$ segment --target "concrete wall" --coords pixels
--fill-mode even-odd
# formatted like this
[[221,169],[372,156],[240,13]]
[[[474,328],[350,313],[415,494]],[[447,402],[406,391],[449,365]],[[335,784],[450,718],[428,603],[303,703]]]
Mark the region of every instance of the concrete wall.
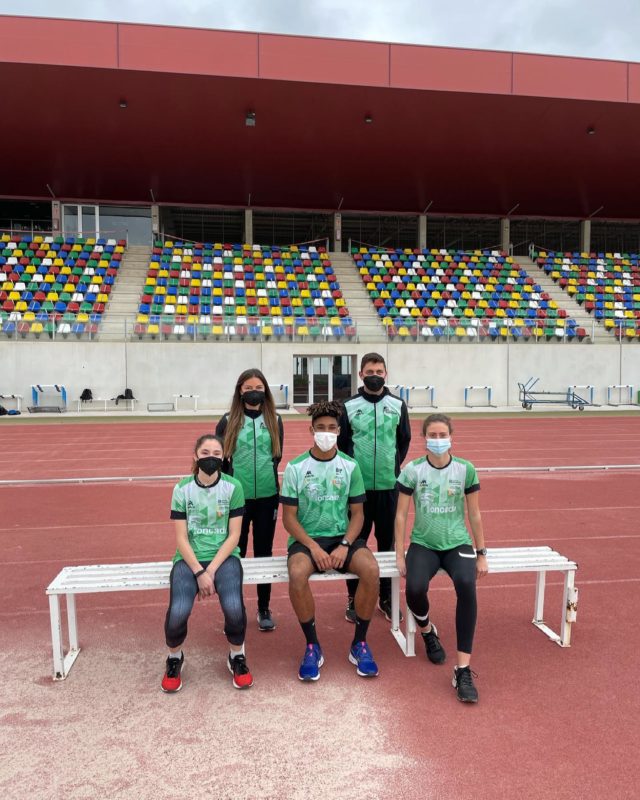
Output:
[[175,393],[199,393],[201,407],[221,408],[228,405],[238,373],[255,365],[263,370],[271,384],[286,383],[293,387],[293,355],[355,354],[359,359],[368,350],[379,350],[387,360],[390,384],[435,385],[439,407],[454,407],[463,405],[463,390],[466,385],[492,385],[495,404],[517,405],[517,383],[533,376],[540,378],[539,389],[565,390],[569,384],[593,384],[596,388],[596,402],[604,402],[607,384],[632,384],[636,390],[640,388],[640,347],[634,345],[520,344],[431,344],[409,345],[381,343],[377,345],[347,344],[173,343],[117,343],[0,341],[0,394],[18,393],[30,398],[30,384],[59,383],[66,385],[69,399],[76,399],[86,386],[92,389],[94,397],[112,398],[129,386],[141,402],[171,402]]

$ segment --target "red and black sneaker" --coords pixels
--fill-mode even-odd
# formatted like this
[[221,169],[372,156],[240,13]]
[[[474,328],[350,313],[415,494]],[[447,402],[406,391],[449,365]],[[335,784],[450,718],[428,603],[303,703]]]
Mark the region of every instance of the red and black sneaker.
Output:
[[182,652],[180,658],[167,657],[166,668],[161,684],[162,690],[166,693],[174,693],[179,691],[182,687],[181,672],[184,661],[184,655]]
[[245,689],[253,686],[253,678],[247,665],[245,655],[240,653],[232,658],[230,654],[228,658],[228,667],[233,676],[233,686],[237,689]]

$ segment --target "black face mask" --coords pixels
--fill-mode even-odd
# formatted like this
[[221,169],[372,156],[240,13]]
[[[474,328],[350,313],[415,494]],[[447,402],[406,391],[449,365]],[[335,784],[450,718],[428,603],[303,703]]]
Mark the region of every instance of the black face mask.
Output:
[[385,384],[385,380],[382,376],[374,375],[369,375],[364,377],[363,381],[365,388],[372,392],[376,392],[380,390]]
[[242,399],[243,403],[254,406],[262,404],[265,398],[265,392],[261,390],[250,390],[242,394]]
[[209,456],[197,460],[197,465],[206,475],[210,476],[219,471],[222,465],[222,459],[218,457]]

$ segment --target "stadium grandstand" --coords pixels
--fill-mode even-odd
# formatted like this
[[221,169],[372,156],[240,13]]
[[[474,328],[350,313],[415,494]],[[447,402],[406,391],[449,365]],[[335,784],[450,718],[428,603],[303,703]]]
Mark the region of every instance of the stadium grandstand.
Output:
[[131,386],[142,405],[198,394],[200,408],[222,407],[230,396],[238,364],[259,364],[295,405],[348,396],[357,384],[357,359],[368,350],[383,350],[396,386],[435,386],[440,404],[461,406],[466,387],[490,387],[495,405],[518,405],[518,385],[535,375],[545,387],[591,386],[602,402],[613,387],[626,398],[640,377],[640,225],[632,175],[638,159],[640,64],[587,59],[128,24],[3,17],[0,35],[5,110],[28,124],[5,125],[0,205],[0,356],[3,362],[1,393],[26,396],[31,385],[65,385],[71,399],[90,386],[95,397],[111,397]]

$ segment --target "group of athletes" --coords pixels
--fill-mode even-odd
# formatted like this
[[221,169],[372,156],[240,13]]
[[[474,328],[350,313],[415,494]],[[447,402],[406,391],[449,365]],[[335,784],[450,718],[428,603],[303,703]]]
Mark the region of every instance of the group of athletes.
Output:
[[[355,626],[348,657],[360,677],[376,677],[379,671],[366,637],[376,607],[391,620],[391,579],[379,579],[378,563],[366,544],[373,528],[379,552],[395,550],[398,570],[406,579],[407,605],[421,631],[429,661],[440,666],[447,657],[429,613],[428,584],[441,567],[451,577],[457,596],[456,617],[457,651],[452,682],[460,701],[474,703],[479,699],[470,663],[477,614],[476,579],[488,572],[479,500],[479,481],[473,464],[451,454],[453,428],[448,415],[430,414],[421,425],[426,454],[401,467],[409,448],[411,433],[407,404],[388,390],[386,364],[381,354],[369,353],[362,358],[359,375],[363,384],[356,395],[344,402],[319,402],[309,406],[311,447],[286,465],[281,487],[278,477],[284,438],[283,425],[265,377],[259,369],[245,370],[238,378],[229,412],[220,419],[214,433],[202,435],[194,445],[192,472],[174,487],[170,515],[175,522],[177,545],[170,581],[170,599],[165,622],[165,637],[169,650],[161,686],[164,692],[180,691],[188,620],[195,601],[217,593],[224,617],[224,632],[229,644],[228,666],[235,688],[246,689],[254,683],[245,655],[246,612],[242,594],[243,573],[240,557],[245,557],[252,529],[254,557],[271,557],[279,504],[288,538],[289,597],[307,643],[297,675],[301,681],[318,681],[324,658],[316,624],[314,599],[308,582],[312,573],[332,569],[357,575],[349,581],[345,619]],[[260,631],[274,631],[277,625],[270,609],[271,585],[257,586],[257,623]],[[408,548],[405,552],[405,531],[411,496],[416,510]]]

